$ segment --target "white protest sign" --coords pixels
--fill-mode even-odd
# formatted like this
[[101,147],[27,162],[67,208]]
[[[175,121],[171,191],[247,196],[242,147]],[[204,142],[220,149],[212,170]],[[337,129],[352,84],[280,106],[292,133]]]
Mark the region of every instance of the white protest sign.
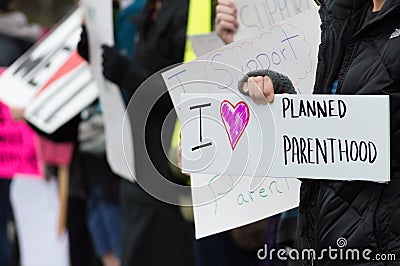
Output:
[[246,0],[236,0],[234,1],[238,11],[237,15],[238,17],[239,27],[234,37],[236,41],[244,38],[251,34],[256,33],[265,29],[272,25],[295,15],[297,15],[312,8],[315,4],[313,1],[307,0],[254,0],[250,1]]
[[[317,50],[320,36],[318,14],[315,8],[273,26],[258,34],[216,50],[197,59],[162,73],[175,107],[180,104],[180,94],[189,92],[204,93],[224,93],[237,92],[237,84],[249,71],[260,69],[271,69],[286,74],[292,81],[299,93],[304,94],[311,94],[313,86],[316,69]],[[181,118],[181,112],[177,109],[178,118]]]
[[256,176],[289,177],[298,177],[316,179],[347,180],[359,180],[379,182],[388,182],[390,178],[389,170],[390,148],[389,96],[303,95],[276,95],[274,103],[266,105],[256,105],[249,97],[230,94],[182,94],[182,102],[179,108],[182,114],[182,166],[184,171],[195,173],[220,174]]
[[198,174],[191,177],[192,193],[194,209],[195,225],[196,223],[195,233],[197,239],[248,224],[274,215],[298,206],[299,202],[300,181],[296,179],[286,178],[264,178],[266,179],[247,177],[235,177],[228,175],[210,175]]
[[25,111],[25,118],[34,125],[48,134],[51,134],[75,116],[80,113],[82,109],[86,107],[97,99],[98,95],[98,89],[91,72],[87,64],[80,64],[79,66],[64,75],[34,98]]
[[70,59],[76,55],[76,46],[80,37],[82,16],[80,10],[75,10],[67,19],[63,21],[46,37],[32,47],[4,72],[0,79],[0,99],[9,106],[26,107],[33,97],[49,82],[66,63]]
[[[289,1],[285,0],[255,0],[251,1],[245,0],[235,0],[235,4],[238,11],[238,17],[239,27],[234,36],[235,40],[239,40],[249,36],[249,35],[257,33],[265,29],[269,26],[308,10],[314,5],[310,0],[293,0]],[[217,36],[215,32],[207,34],[193,35],[189,36],[193,50],[198,58],[199,57],[209,52],[219,48],[225,45],[221,39]]]
[[[316,67],[317,50],[319,42],[320,31],[319,27],[320,21],[316,6],[310,10],[264,30],[245,39],[231,44],[207,54],[195,60],[164,73],[163,76],[168,88],[179,118],[181,119],[181,112],[178,107],[180,103],[180,94],[186,92],[211,93],[237,93],[237,83],[248,71],[265,68],[269,68],[287,74],[294,82],[299,93],[310,94],[313,87]],[[231,229],[261,219],[297,206],[297,202],[299,190],[294,184],[293,193],[288,196],[276,198],[280,205],[270,204],[258,208],[251,204],[242,205],[240,210],[235,217],[226,213],[221,213],[217,216],[209,216],[209,205],[198,205],[203,203],[200,199],[206,195],[202,190],[192,189],[197,236],[203,236]],[[228,193],[218,201],[221,210],[232,210],[235,206],[235,201],[224,200],[238,195]],[[192,186],[197,186],[197,181],[211,180],[215,175],[191,173]],[[243,177],[242,180],[250,180],[240,182],[236,188],[240,191],[250,191],[248,184],[254,177]],[[292,178],[289,183],[298,181]],[[231,219],[223,219],[227,216]]]
[[66,231],[60,236],[57,234],[60,208],[59,195],[57,183],[54,178],[48,181],[44,179],[32,179],[23,175],[16,175],[13,179],[10,186],[10,198],[18,236],[19,248],[21,256],[21,265],[28,266],[70,266],[69,245],[68,235]]
[[212,32],[208,34],[190,35],[189,38],[191,42],[192,48],[197,57],[199,57],[205,54],[222,47],[225,45],[221,39],[217,36],[215,32]]
[[90,59],[92,70],[100,92],[100,102],[102,107],[105,124],[106,144],[107,158],[113,172],[132,181],[134,174],[134,164],[133,141],[129,118],[124,121],[125,111],[125,105],[120,91],[118,87],[105,79],[103,75],[102,58],[102,50],[101,45],[105,44],[109,45],[113,45],[114,41],[113,37],[112,0],[82,0],[81,4],[85,12],[90,46]]

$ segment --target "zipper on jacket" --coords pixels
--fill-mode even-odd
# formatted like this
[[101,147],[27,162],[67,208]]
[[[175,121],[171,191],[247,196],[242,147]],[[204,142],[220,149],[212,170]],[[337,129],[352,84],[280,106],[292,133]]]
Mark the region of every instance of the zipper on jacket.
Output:
[[303,229],[304,227],[304,236],[307,248],[310,249],[311,249],[311,244],[308,238],[308,210],[309,208],[307,207],[309,203],[311,196],[312,189],[312,185],[311,183],[307,184],[308,188],[308,194],[304,204],[304,217],[305,219]]
[[376,238],[377,245],[378,251],[380,254],[382,251],[382,247],[381,232],[379,232],[378,227],[376,220],[376,216],[378,207],[380,203],[382,195],[383,187],[381,187],[378,200],[377,199],[377,204],[376,204],[373,216],[373,223],[374,229],[373,227],[374,234]]
[[[308,221],[308,217],[307,215],[309,212],[310,208],[308,207],[310,203],[314,190],[313,182],[316,182],[314,181],[313,181],[308,184],[309,191],[307,197],[304,204],[305,208],[304,211],[305,215],[304,228],[305,239],[306,245],[308,249],[315,249],[316,244],[313,248],[308,237],[309,233]],[[316,262],[316,258],[311,258],[311,261],[307,260],[307,264],[311,263],[311,265],[316,265],[315,262]],[[317,181],[319,184],[319,191],[321,188],[321,182]],[[314,208],[318,208],[317,203],[319,201],[317,197],[317,201],[316,204]],[[311,229],[313,229],[314,235],[315,236],[316,229],[315,227]],[[310,213],[312,214],[310,215],[318,213],[315,209],[314,213]],[[316,243],[316,239],[315,237],[314,244]],[[318,195],[320,194],[318,190]]]
[[[314,86],[314,91],[321,92],[321,85],[324,79],[325,79],[326,71],[326,62],[325,64],[326,56],[326,49],[327,45],[326,36],[324,36],[324,43],[323,41],[320,46],[321,58],[322,56],[323,60],[318,60],[318,62],[320,65],[320,70],[321,76],[320,74],[319,79]],[[325,18],[321,25],[321,32],[326,32],[326,21]]]
[[357,52],[360,45],[360,42],[358,41],[351,43],[352,47],[351,49],[350,56],[346,62],[346,64],[341,72],[340,71],[338,82],[337,93],[340,92],[345,78],[355,57],[356,53]]
[[[322,190],[322,181],[319,181],[318,192],[316,201],[315,212],[316,216],[319,212],[320,213],[321,206],[320,205]],[[314,230],[315,240],[315,246],[314,244],[315,251],[317,254],[317,249],[319,249],[319,247],[317,247],[318,240],[318,236],[320,231],[320,224],[319,217],[316,217],[316,222]],[[321,263],[321,266],[326,260],[326,258],[321,258],[321,260],[317,262]],[[318,257],[318,254],[317,255]]]
[[[316,202],[316,214],[318,214],[319,213],[320,205],[321,194],[322,190],[322,186],[321,181],[319,181],[318,194]],[[317,224],[316,222],[315,229],[316,231],[315,232],[320,229],[319,226],[320,228],[319,223],[320,225],[319,221]],[[316,239],[315,247],[317,247],[317,241]]]

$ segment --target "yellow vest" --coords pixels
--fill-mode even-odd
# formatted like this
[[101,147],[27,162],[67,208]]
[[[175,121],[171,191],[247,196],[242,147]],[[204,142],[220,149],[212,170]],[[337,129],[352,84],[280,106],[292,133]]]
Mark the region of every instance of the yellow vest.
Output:
[[[201,34],[206,34],[211,32],[211,10],[212,6],[211,4],[211,0],[190,0],[188,18],[187,32],[186,36]],[[179,143],[180,123],[177,119],[175,126],[171,142],[171,149],[176,149]],[[196,56],[193,51],[189,40],[187,37],[186,45],[185,49],[184,62],[190,61],[196,58]]]

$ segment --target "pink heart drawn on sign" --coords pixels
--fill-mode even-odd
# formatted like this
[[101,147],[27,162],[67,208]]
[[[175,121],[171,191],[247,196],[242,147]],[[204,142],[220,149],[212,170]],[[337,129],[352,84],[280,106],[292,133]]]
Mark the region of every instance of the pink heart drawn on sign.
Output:
[[234,150],[237,144],[244,132],[248,124],[250,116],[248,105],[243,101],[238,102],[235,106],[230,102],[224,99],[220,106],[220,112],[222,120],[224,124],[225,129],[228,135],[232,150]]

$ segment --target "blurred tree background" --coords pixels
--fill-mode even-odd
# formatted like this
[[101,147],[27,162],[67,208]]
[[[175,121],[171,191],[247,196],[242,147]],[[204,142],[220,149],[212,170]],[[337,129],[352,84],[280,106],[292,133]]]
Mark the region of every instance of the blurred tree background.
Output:
[[76,0],[15,0],[16,8],[26,14],[30,22],[36,22],[40,24],[45,27],[49,28],[53,26],[77,7]]

